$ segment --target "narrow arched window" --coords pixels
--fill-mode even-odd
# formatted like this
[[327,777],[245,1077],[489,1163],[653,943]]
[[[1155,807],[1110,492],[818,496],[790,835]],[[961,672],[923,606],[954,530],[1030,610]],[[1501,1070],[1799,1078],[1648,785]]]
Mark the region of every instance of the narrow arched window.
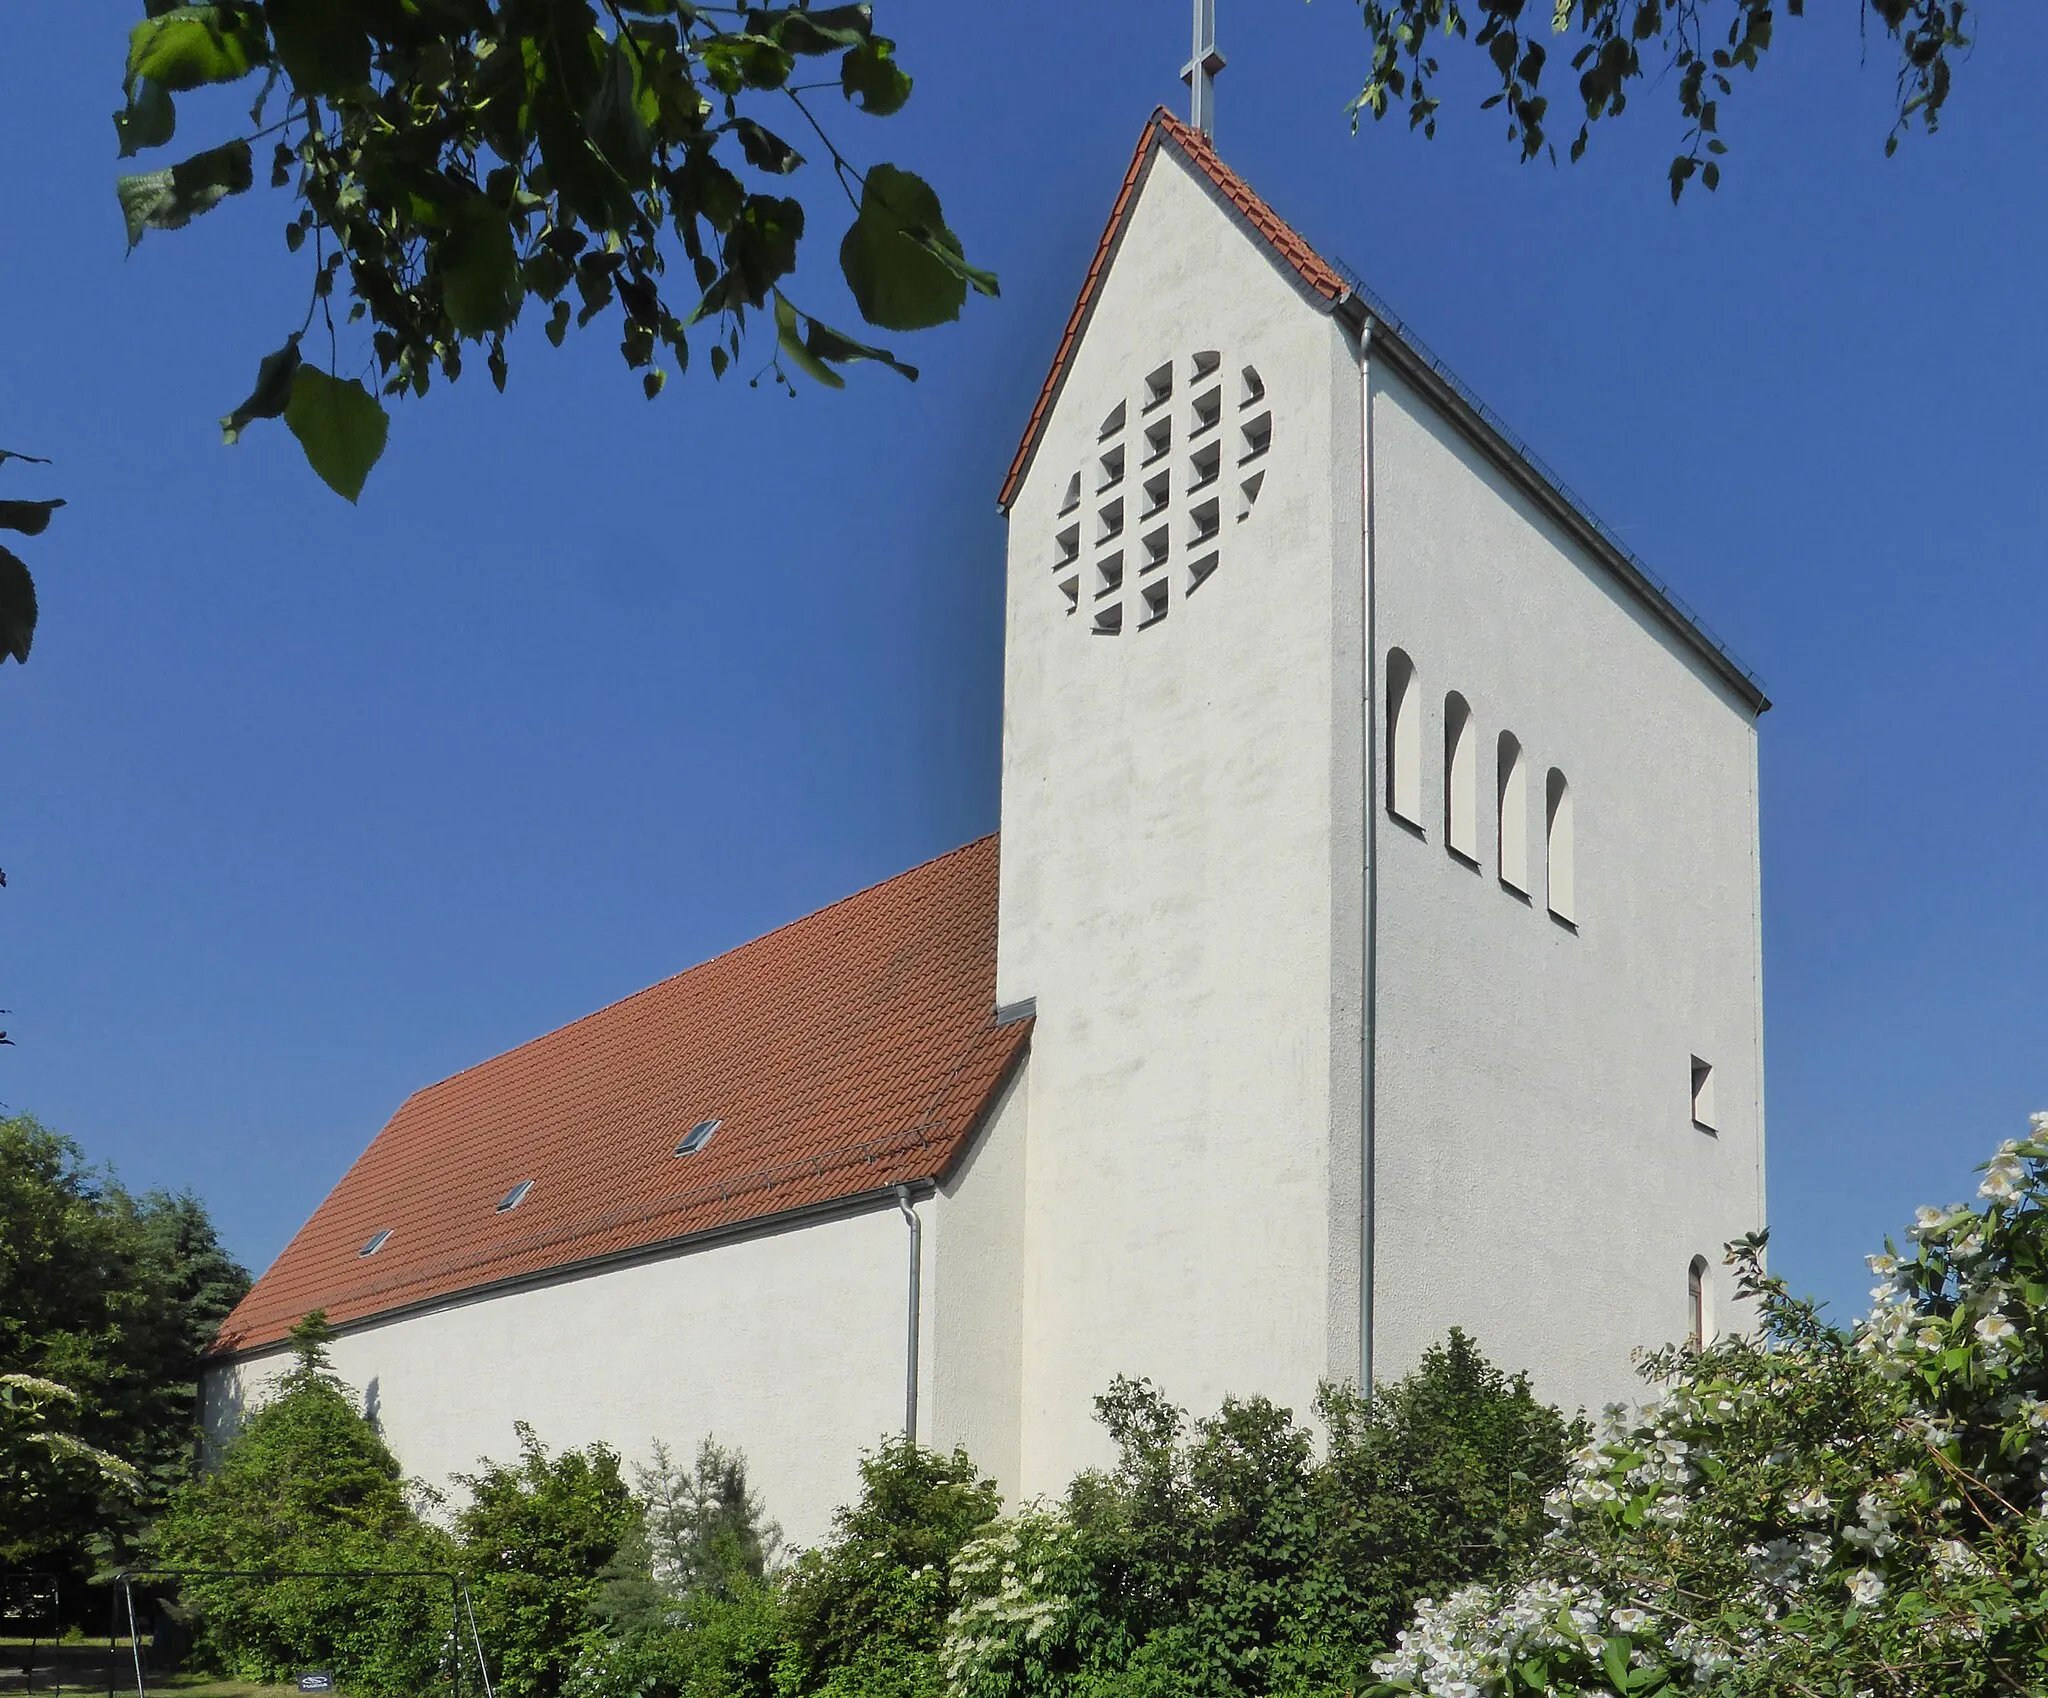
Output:
[[1696,1255],[1690,1262],[1688,1270],[1688,1341],[1693,1349],[1703,1349],[1713,1339],[1708,1262],[1704,1256]]
[[1566,778],[1559,769],[1551,768],[1548,773],[1546,785],[1546,897],[1549,911],[1563,921],[1574,922],[1576,917],[1574,832],[1572,798]]
[[1525,896],[1529,889],[1527,840],[1527,812],[1526,777],[1521,745],[1511,732],[1502,731],[1497,743],[1497,847],[1498,875],[1502,883]]
[[1421,710],[1414,663],[1402,650],[1390,650],[1386,670],[1386,804],[1391,813],[1419,827],[1422,823],[1421,748]]
[[1446,846],[1458,856],[1477,866],[1479,848],[1476,761],[1470,706],[1460,693],[1450,692],[1444,702],[1444,829]]

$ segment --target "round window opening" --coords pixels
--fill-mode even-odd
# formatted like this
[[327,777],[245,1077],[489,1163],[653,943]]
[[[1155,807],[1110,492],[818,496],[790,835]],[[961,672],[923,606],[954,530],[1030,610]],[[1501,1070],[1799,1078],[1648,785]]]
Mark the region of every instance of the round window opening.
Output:
[[1239,525],[1248,519],[1260,496],[1272,437],[1272,415],[1263,381],[1253,365],[1235,365],[1214,349],[1159,363],[1104,415],[1092,455],[1068,479],[1054,530],[1052,567],[1066,614],[1094,635],[1113,637],[1151,627],[1168,617],[1175,602],[1198,593],[1224,564]]

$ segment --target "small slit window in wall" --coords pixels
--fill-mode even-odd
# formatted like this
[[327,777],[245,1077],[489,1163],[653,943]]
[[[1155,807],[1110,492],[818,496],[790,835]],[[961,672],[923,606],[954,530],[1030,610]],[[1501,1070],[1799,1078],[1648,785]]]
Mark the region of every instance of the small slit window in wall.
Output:
[[721,1119],[713,1118],[700,1121],[691,1127],[678,1144],[674,1152],[677,1157],[693,1155],[698,1152],[711,1140],[722,1124]]
[[1054,564],[1055,571],[1072,564],[1080,554],[1080,530],[1077,523],[1062,530],[1055,538],[1056,546]]
[[1560,920],[1576,925],[1574,824],[1572,798],[1569,785],[1562,771],[1554,767],[1548,771],[1546,783],[1546,898],[1549,911]]
[[1139,624],[1140,630],[1166,618],[1169,608],[1169,583],[1162,579],[1145,585],[1139,590],[1144,612]]
[[392,1229],[380,1229],[370,1237],[358,1252],[359,1257],[369,1257],[380,1251],[392,1236]]
[[1096,597],[1112,595],[1122,587],[1124,576],[1123,551],[1118,551],[1105,557],[1097,563],[1097,580]]
[[1191,382],[1198,383],[1217,371],[1221,363],[1221,354],[1214,350],[1197,351],[1192,357],[1190,377]]
[[1091,633],[1114,636],[1121,632],[1123,621],[1123,604],[1119,601],[1101,608],[1095,614]]
[[1444,711],[1445,759],[1444,833],[1446,847],[1453,855],[1477,868],[1478,862],[1477,778],[1471,711],[1466,699],[1456,691],[1446,695]]
[[1118,499],[1107,503],[1098,511],[1099,526],[1097,543],[1109,541],[1120,535],[1124,525],[1123,501]]
[[1502,883],[1520,895],[1529,894],[1527,828],[1527,783],[1521,745],[1511,732],[1502,731],[1497,743],[1498,875]]
[[1710,1132],[1718,1132],[1718,1119],[1715,1102],[1714,1070],[1711,1064],[1694,1055],[1690,1060],[1691,1100],[1691,1119],[1695,1127]]
[[1144,380],[1144,408],[1147,412],[1163,404],[1171,397],[1173,390],[1173,367],[1170,361],[1149,373]]
[[1215,481],[1220,474],[1221,456],[1221,443],[1212,442],[1194,453],[1190,460],[1190,482],[1188,486],[1190,492],[1202,489]]
[[532,1178],[518,1182],[496,1205],[496,1212],[503,1213],[516,1209],[526,1199],[534,1184]]
[[1390,813],[1419,828],[1422,823],[1421,794],[1421,715],[1415,665],[1405,652],[1398,648],[1389,651],[1385,672],[1386,710],[1386,804]]
[[1697,1255],[1689,1263],[1687,1281],[1687,1310],[1688,1344],[1695,1350],[1703,1349],[1714,1340],[1715,1335],[1709,1262],[1705,1256]]
[[1106,417],[1099,428],[1099,439],[1105,440],[1121,431],[1124,427],[1126,420],[1126,408],[1124,403],[1119,402]]
[[1188,540],[1190,547],[1200,547],[1215,538],[1220,528],[1220,513],[1218,501],[1212,499],[1193,508],[1190,514],[1191,528]]
[[1261,378],[1255,367],[1248,365],[1241,370],[1240,406],[1254,405],[1265,398],[1265,387]]
[[1097,491],[1112,489],[1123,481],[1125,468],[1125,448],[1119,444],[1100,457],[1100,477]]
[[1240,457],[1240,464],[1262,457],[1270,449],[1272,424],[1270,412],[1263,412],[1242,426],[1243,450]]
[[1170,416],[1160,418],[1144,430],[1145,454],[1145,463],[1151,463],[1163,457],[1170,449],[1172,441],[1172,425]]
[[1170,548],[1169,531],[1164,525],[1157,529],[1144,535],[1140,541],[1145,557],[1141,567],[1141,573],[1158,569],[1166,563]]
[[1081,475],[1076,471],[1070,479],[1059,511],[1061,516],[1073,511],[1079,506],[1081,498]]
[[1163,470],[1148,479],[1142,486],[1143,504],[1140,514],[1141,520],[1149,519],[1165,509],[1169,501],[1171,484],[1170,472]]
[[1212,429],[1220,422],[1222,411],[1222,395],[1220,388],[1210,390],[1197,397],[1193,403],[1193,420],[1191,434],[1200,435]]

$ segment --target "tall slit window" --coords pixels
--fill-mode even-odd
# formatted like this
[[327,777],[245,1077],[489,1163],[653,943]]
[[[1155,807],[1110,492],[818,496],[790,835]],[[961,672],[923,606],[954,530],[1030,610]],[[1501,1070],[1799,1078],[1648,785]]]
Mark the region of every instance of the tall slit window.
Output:
[[1422,824],[1421,745],[1421,711],[1414,663],[1401,649],[1390,650],[1386,666],[1386,802],[1390,813],[1418,827]]
[[1479,843],[1476,762],[1471,711],[1467,700],[1455,691],[1445,697],[1444,712],[1444,827],[1446,847],[1454,854],[1477,867]]
[[1511,732],[1502,731],[1497,743],[1497,853],[1498,875],[1502,883],[1519,894],[1527,895],[1529,888],[1527,826],[1528,805],[1525,766],[1520,742]]
[[1557,768],[1548,771],[1546,786],[1546,897],[1549,911],[1561,920],[1576,922],[1574,833],[1572,797],[1565,775]]
[[1705,1257],[1697,1255],[1690,1262],[1688,1270],[1688,1341],[1693,1349],[1703,1349],[1713,1338],[1709,1265]]

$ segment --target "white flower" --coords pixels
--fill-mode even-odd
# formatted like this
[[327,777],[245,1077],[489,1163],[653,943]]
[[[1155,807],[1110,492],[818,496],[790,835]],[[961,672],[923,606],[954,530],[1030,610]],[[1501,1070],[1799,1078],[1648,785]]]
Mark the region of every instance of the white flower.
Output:
[[1914,1341],[1921,1350],[1936,1351],[1942,1349],[1946,1341],[1941,1329],[1932,1325],[1922,1327],[1916,1335]]
[[1618,1632],[1632,1636],[1645,1630],[1649,1623],[1649,1616],[1642,1610],[1634,1608],[1620,1608],[1613,1611],[1610,1618],[1613,1625]]
[[2033,1136],[2040,1137],[2048,1137],[2048,1110],[2034,1112],[2029,1118],[2030,1131]]
[[1882,1578],[1872,1570],[1865,1568],[1857,1571],[1849,1580],[1848,1589],[1853,1602],[1857,1605],[1867,1607],[1878,1602],[1885,1593],[1886,1587]]
[[1981,1318],[1975,1323],[1974,1330],[1978,1337],[1995,1347],[2016,1335],[2018,1328],[2002,1315],[1992,1314]]
[[1818,1486],[1813,1486],[1787,1502],[1787,1508],[1790,1513],[1802,1519],[1815,1520],[1828,1516],[1832,1508],[1831,1502]]
[[1887,1278],[1896,1272],[1898,1266],[1897,1257],[1888,1253],[1866,1257],[1866,1264],[1871,1273]]
[[1927,1238],[1938,1234],[1948,1223],[1951,1211],[1922,1206],[1916,1210],[1914,1225],[1910,1230],[1912,1237]]

